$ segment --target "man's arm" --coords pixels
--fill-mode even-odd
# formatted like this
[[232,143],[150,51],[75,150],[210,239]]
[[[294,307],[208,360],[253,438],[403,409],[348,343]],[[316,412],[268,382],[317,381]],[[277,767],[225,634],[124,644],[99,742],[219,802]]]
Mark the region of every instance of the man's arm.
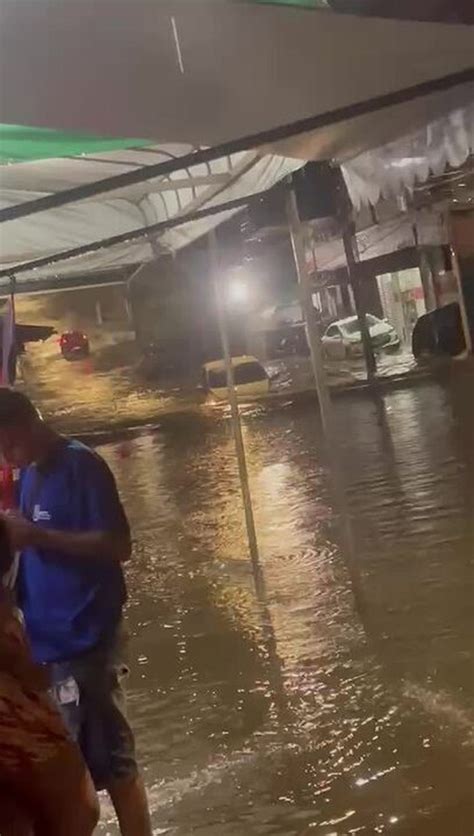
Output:
[[42,549],[51,549],[67,555],[88,558],[98,558],[115,560],[121,562],[125,562],[131,557],[131,543],[129,534],[125,531],[118,533],[101,531],[71,532],[48,529],[43,529],[33,525],[33,540],[30,544]]
[[29,546],[37,547],[41,549],[57,551],[65,555],[96,559],[107,559],[123,562],[129,560],[131,553],[131,542],[129,532],[125,529],[121,532],[91,531],[77,532],[63,531],[43,528],[15,514],[1,514],[7,526],[13,549],[22,549]]

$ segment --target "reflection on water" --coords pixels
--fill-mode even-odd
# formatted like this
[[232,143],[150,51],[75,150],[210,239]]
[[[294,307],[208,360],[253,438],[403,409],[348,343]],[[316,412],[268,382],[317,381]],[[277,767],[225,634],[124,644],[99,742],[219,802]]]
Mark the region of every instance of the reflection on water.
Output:
[[[173,417],[155,434],[100,448],[115,471],[135,531],[135,559],[129,570],[131,646],[130,711],[150,792],[155,833],[227,835],[260,834],[415,834],[419,836],[471,836],[474,825],[472,795],[473,739],[471,734],[473,545],[473,418],[472,379],[465,377],[446,389],[432,385],[392,392],[377,400],[353,396],[336,402],[337,433],[343,481],[346,486],[355,559],[371,629],[356,614],[343,552],[338,545],[338,515],[331,502],[326,469],[328,460],[313,407],[293,406],[273,411],[251,410],[245,415],[244,429],[265,586],[256,591],[249,565],[237,473],[229,422],[211,415]],[[113,824],[104,823],[102,832],[116,833]]]

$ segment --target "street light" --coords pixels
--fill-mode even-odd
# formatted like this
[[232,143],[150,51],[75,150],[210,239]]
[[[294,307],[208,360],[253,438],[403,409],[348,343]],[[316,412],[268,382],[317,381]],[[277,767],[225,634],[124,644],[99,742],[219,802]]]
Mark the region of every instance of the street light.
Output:
[[243,307],[249,302],[250,296],[250,290],[248,282],[241,278],[231,278],[228,284],[227,291],[227,299],[230,306],[237,307]]

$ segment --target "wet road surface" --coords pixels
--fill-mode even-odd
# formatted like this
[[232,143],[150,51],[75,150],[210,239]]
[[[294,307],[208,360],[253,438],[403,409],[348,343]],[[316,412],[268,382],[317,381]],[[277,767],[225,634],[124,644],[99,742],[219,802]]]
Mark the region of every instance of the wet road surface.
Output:
[[[228,418],[205,411],[162,418],[158,431],[98,447],[114,470],[134,530],[135,556],[128,570],[130,649],[129,707],[150,796],[155,834],[223,836],[397,834],[416,836],[471,836],[474,831],[473,643],[474,377],[461,371],[445,387],[433,383],[391,392],[377,400],[355,394],[335,402],[335,430],[347,509],[334,507],[328,477],[328,454],[313,405],[244,408],[244,431],[265,584],[255,586],[248,559],[236,464]],[[101,833],[117,834],[112,814],[105,802]],[[358,583],[355,597],[346,567],[351,566]]]
[[[153,380],[148,381],[141,376],[133,362],[134,349],[131,343],[116,346],[111,360],[110,354],[111,344],[98,344],[96,336],[90,357],[77,362],[68,362],[61,356],[56,337],[43,343],[30,344],[26,353],[21,359],[19,384],[40,404],[45,416],[52,416],[59,427],[94,431],[112,427],[146,424],[153,424],[163,415],[193,411],[201,405],[204,397],[196,389],[200,379],[199,370],[192,373],[184,385],[161,387]],[[283,399],[289,394],[314,392],[314,379],[309,358],[292,357],[269,362],[267,367],[272,379],[272,399]],[[362,358],[348,362],[326,362],[326,372],[330,386],[350,385],[365,380],[365,368]],[[410,351],[406,350],[391,354],[381,354],[378,358],[378,373],[382,379],[415,371],[416,364]]]

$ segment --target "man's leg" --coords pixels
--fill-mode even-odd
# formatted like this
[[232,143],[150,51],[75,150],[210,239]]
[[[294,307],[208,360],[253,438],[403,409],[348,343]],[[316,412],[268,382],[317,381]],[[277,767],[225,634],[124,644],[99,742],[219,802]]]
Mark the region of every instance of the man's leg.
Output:
[[116,812],[122,836],[152,836],[152,830],[145,789],[142,777],[138,774],[127,778],[112,779],[107,788]]
[[104,789],[108,791],[117,814],[122,836],[151,836],[152,832],[144,784],[137,767],[133,734],[126,716],[125,694],[122,685],[123,673],[126,668],[120,660],[120,649],[112,646],[69,663],[67,670],[77,684],[79,694],[78,705],[70,704],[62,707],[69,729],[80,744],[83,755],[97,789]]
[[126,696],[122,684],[121,672],[123,667],[120,663],[115,666],[113,673],[109,704],[109,713],[111,725],[115,730],[111,762],[112,774],[105,787],[109,794],[116,812],[122,836],[153,836],[145,787],[143,779],[138,770],[136,762],[134,737],[126,715]]

